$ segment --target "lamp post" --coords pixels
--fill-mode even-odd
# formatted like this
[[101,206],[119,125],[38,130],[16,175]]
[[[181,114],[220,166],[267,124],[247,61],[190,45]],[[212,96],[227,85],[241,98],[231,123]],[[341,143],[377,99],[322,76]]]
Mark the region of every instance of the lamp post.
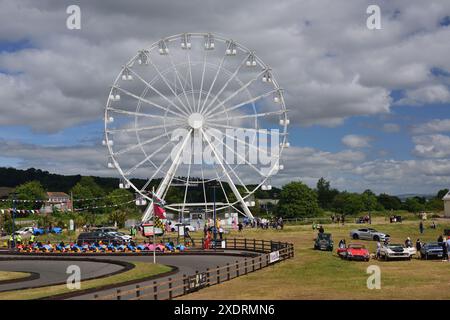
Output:
[[212,184],[213,192],[213,234],[214,244],[214,248],[216,248],[217,232],[217,226],[216,219],[217,221],[216,206],[216,188],[218,188],[219,187],[217,183],[217,181],[213,186]]

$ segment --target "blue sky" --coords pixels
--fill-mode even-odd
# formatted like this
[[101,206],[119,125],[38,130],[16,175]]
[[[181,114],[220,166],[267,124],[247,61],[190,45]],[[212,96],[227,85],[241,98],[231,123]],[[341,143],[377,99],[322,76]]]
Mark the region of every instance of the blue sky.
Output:
[[[285,93],[291,121],[289,137],[292,147],[284,156],[286,171],[273,178],[274,184],[281,185],[291,180],[302,180],[312,186],[322,176],[332,181],[332,185],[342,189],[359,191],[370,188],[378,192],[405,193],[410,192],[433,193],[441,188],[450,186],[450,165],[446,164],[450,155],[450,43],[450,5],[437,0],[432,7],[421,1],[411,1],[406,5],[381,0],[382,30],[367,30],[365,23],[369,1],[350,1],[343,3],[316,1],[310,5],[292,0],[284,2],[273,11],[274,4],[267,0],[266,6],[251,0],[245,4],[235,1],[225,6],[218,1],[212,1],[201,13],[192,9],[196,5],[172,4],[161,1],[133,1],[128,4],[113,0],[108,8],[89,1],[79,1],[83,16],[81,31],[66,30],[65,25],[65,5],[56,1],[43,3],[27,0],[16,1],[8,0],[0,3],[0,17],[4,26],[0,32],[0,96],[2,100],[0,126],[0,166],[28,167],[34,166],[57,173],[78,174],[118,175],[104,168],[107,156],[101,145],[103,129],[103,109],[110,86],[121,65],[141,47],[162,37],[188,30],[208,30],[232,37],[254,49],[262,59],[272,66]],[[240,14],[252,9],[252,16],[242,20]],[[66,157],[69,147],[74,151],[70,159]],[[173,14],[183,9],[187,15]],[[239,23],[229,24],[230,19]]]

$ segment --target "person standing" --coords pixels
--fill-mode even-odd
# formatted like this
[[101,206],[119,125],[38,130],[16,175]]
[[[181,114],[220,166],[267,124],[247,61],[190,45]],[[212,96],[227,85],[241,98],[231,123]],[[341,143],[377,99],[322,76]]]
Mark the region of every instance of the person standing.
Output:
[[422,221],[420,221],[419,228],[420,233],[423,234],[424,230],[424,226]]
[[447,259],[450,263],[449,255],[448,257],[448,252],[450,252],[450,237],[449,237],[446,242],[447,252]]
[[438,243],[442,243],[443,241],[443,236],[441,235],[440,234],[437,240]]
[[238,224],[238,228],[239,232],[242,232],[243,228],[243,226],[242,222],[239,222]]
[[378,241],[377,242],[376,258],[379,259],[380,257],[381,243],[382,242]]
[[418,238],[416,241],[416,250],[418,254],[420,253],[422,246],[420,239]]
[[447,241],[444,237],[442,244],[443,254],[443,261],[448,261],[448,252]]

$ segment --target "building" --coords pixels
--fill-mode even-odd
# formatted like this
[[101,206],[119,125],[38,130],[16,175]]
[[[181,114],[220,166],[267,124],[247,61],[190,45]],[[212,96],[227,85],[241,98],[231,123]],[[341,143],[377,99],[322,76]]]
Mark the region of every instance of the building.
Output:
[[43,210],[48,213],[53,211],[54,207],[55,208],[62,211],[72,211],[73,209],[73,205],[71,199],[71,197],[67,194],[63,192],[47,192],[47,200],[44,204],[44,206]]
[[444,202],[444,216],[450,218],[450,190],[442,199]]

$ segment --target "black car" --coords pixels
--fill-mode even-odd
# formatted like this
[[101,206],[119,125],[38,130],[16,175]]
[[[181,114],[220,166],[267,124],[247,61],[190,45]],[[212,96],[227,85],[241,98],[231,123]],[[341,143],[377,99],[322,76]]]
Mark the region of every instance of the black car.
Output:
[[84,232],[79,234],[77,241],[77,243],[81,243],[86,242],[90,243],[102,241],[103,243],[107,243],[112,242],[114,241],[118,243],[122,243],[124,241],[120,237],[113,235],[103,231],[94,231],[92,232]]
[[421,259],[426,259],[426,260],[434,258],[442,258],[443,256],[443,250],[442,243],[436,242],[429,242],[431,243],[426,243],[421,247],[420,252]]
[[319,250],[332,251],[333,249],[333,244],[332,235],[329,233],[319,233],[316,239],[315,238],[314,249]]

